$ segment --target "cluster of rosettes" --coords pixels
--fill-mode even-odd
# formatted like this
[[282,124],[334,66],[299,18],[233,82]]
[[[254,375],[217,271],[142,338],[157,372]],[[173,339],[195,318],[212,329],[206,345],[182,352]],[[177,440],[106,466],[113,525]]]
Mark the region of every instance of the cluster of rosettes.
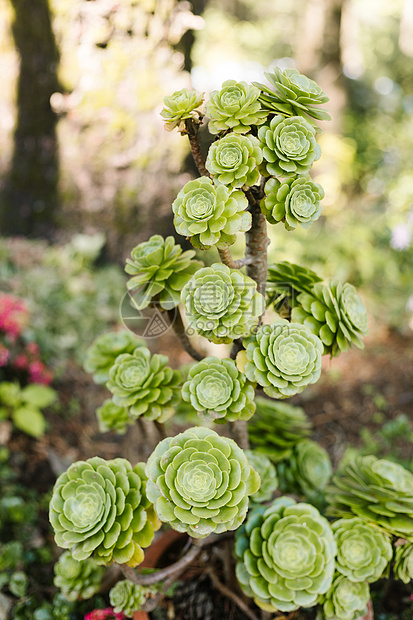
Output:
[[365,581],[359,582],[352,581],[340,573],[336,573],[332,584],[329,590],[321,599],[324,616],[326,620],[355,620],[365,615],[370,595],[369,586]]
[[225,185],[232,188],[239,188],[243,186],[250,186],[256,184],[259,178],[259,172],[258,167],[261,163],[263,157],[261,148],[258,139],[251,135],[247,136],[235,134],[229,134],[211,145],[208,154],[206,162],[206,169],[213,175],[215,183]]
[[109,596],[110,602],[115,613],[122,613],[127,617],[132,617],[135,611],[139,611],[146,601],[146,595],[151,592],[150,588],[145,587],[134,583],[127,579],[116,582],[115,586],[110,589]]
[[237,134],[243,134],[248,133],[251,129],[251,125],[259,125],[266,121],[267,116],[267,112],[261,109],[259,100],[260,92],[259,88],[244,82],[237,82],[233,80],[228,80],[222,84],[221,90],[211,92],[209,101],[206,106],[206,113],[210,120],[208,126],[209,130],[213,135],[225,131],[230,130]]
[[266,184],[265,189],[265,197],[261,203],[261,210],[266,217],[269,223],[275,224],[283,220],[286,230],[294,230],[299,223],[305,228],[320,217],[321,207],[320,201],[324,196],[324,191],[321,185],[313,182],[308,174],[289,178],[282,183],[278,179],[274,178],[270,179]]
[[[168,360],[166,356],[158,354],[151,355],[150,351],[145,347],[137,347],[132,354],[123,354],[117,357],[109,372],[110,378],[106,385],[112,394],[114,404],[123,408],[128,408],[128,415],[132,418],[143,416],[147,419],[163,422],[170,418],[174,413],[174,407],[180,398],[180,389],[181,373],[167,366]],[[124,420],[124,412],[120,412],[123,418]]]
[[332,527],[337,545],[336,569],[351,581],[356,582],[366,581],[372,583],[381,578],[393,555],[393,550],[389,536],[375,527],[358,518],[344,518],[333,523]]
[[131,252],[131,259],[127,259],[125,270],[131,277],[127,283],[132,305],[140,311],[157,301],[161,307],[166,310],[176,307],[179,303],[181,290],[191,277],[204,263],[193,259],[195,252],[191,250],[183,252],[181,246],[175,243],[174,237],[170,236],[165,239],[159,235],[153,235],[149,240],[138,245]]
[[224,265],[217,263],[199,270],[195,274],[182,290],[181,299],[185,306],[188,326],[215,343],[228,343],[237,338],[248,336],[258,324],[259,316],[263,313],[265,305],[263,296],[257,292],[257,285],[253,279],[244,275],[237,269],[231,269]]
[[354,345],[360,348],[365,347],[362,340],[368,329],[368,322],[367,313],[363,303],[356,290],[351,284],[332,280],[329,284],[315,283],[310,291],[301,293],[297,299],[297,307],[293,308],[292,315],[293,320],[306,326],[309,330],[320,338],[324,346],[324,353],[329,353],[334,357]]
[[218,533],[237,529],[245,519],[248,508],[248,497],[257,491],[260,485],[260,479],[256,472],[248,463],[246,455],[233,440],[219,435],[212,430],[201,427],[194,427],[172,438],[168,437],[160,442],[148,460],[146,470],[148,476],[147,493],[160,520],[169,523],[174,530],[186,532],[193,538],[204,538],[213,532]]
[[294,447],[290,456],[279,465],[278,471],[280,479],[280,487],[283,492],[297,493],[311,499],[324,491],[332,475],[332,467],[330,458],[327,451],[317,443],[309,439],[298,441]]
[[245,210],[249,204],[242,191],[232,191],[223,185],[215,186],[207,176],[188,182],[179,193],[172,206],[175,215],[174,224],[178,233],[190,238],[192,245],[200,249],[207,249],[215,245],[219,248],[224,248],[235,243],[237,232],[246,232],[251,226],[251,214]]
[[138,347],[145,346],[145,342],[129,330],[119,330],[121,331],[108,332],[103,334],[97,338],[87,350],[84,362],[84,369],[89,373],[93,374],[93,379],[96,384],[105,384],[109,379],[109,371],[118,356],[122,354],[131,353]]
[[238,419],[247,420],[252,416],[255,410],[255,405],[254,401],[255,393],[254,387],[238,369],[234,361],[230,359],[219,359],[215,357],[207,357],[189,370],[188,377],[182,388],[182,397],[185,401],[190,402],[196,411],[212,420],[223,423],[232,422]]
[[389,533],[407,540],[413,543],[413,474],[402,466],[396,463],[370,455],[355,458],[354,462],[341,467],[338,472],[333,478],[333,483],[328,490],[327,499],[330,505],[329,509],[330,515],[347,517],[356,516],[369,523],[374,524]]
[[266,73],[264,74],[270,83],[269,87],[259,83],[253,83],[263,91],[260,98],[263,108],[271,112],[275,112],[284,114],[288,116],[297,115],[305,115],[320,120],[329,120],[330,117],[326,111],[316,107],[329,101],[328,97],[317,83],[300,73],[295,69],[287,68],[283,70],[275,66],[272,73]]
[[238,561],[235,572],[245,594],[252,597],[258,606],[267,611],[293,611],[303,607],[311,607],[317,603],[321,595],[328,591],[333,580],[336,549],[336,545],[331,527],[326,519],[311,504],[299,503],[288,497],[276,498],[269,507],[259,507],[251,512],[245,524],[236,533],[235,553]]
[[250,381],[256,382],[263,387],[265,393],[274,398],[286,398],[301,392],[308,385],[314,383],[319,379],[321,372],[321,357],[323,350],[322,342],[304,326],[297,323],[290,323],[284,319],[279,319],[271,324],[259,328],[255,334],[246,340],[246,350],[239,353],[237,357],[238,366],[243,370]]
[[199,95],[194,91],[190,91],[185,88],[175,92],[171,96],[164,97],[164,102],[165,106],[161,112],[161,116],[165,119],[165,128],[171,132],[176,126],[179,131],[185,131],[185,121],[191,119],[199,120],[201,114],[195,109],[202,105],[204,99],[203,95]]
[[160,526],[146,495],[146,477],[143,463],[139,463],[133,468],[127,460],[122,458],[106,461],[97,456],[86,461],[79,461],[70,466],[68,470],[59,476],[55,484],[50,505],[49,519],[54,529],[56,544],[64,549],[70,549],[75,560],[82,561],[92,556],[98,564],[109,564],[114,561],[133,567],[141,563],[144,557],[143,548],[148,547],[153,540],[154,532]]
[[65,598],[69,601],[75,601],[81,599],[90,599],[100,588],[104,569],[100,566],[91,558],[80,561],[74,559],[70,551],[65,551],[59,558],[58,562],[54,565],[54,585],[60,589]]
[[255,401],[257,409],[253,418],[249,421],[248,426],[250,440],[256,452],[266,455],[272,462],[277,463],[290,456],[296,444],[309,436],[311,431],[311,424],[303,409],[278,400],[257,397]]
[[268,176],[288,177],[292,175],[298,175],[307,174],[315,161],[319,159],[321,150],[315,139],[316,131],[310,123],[300,116],[286,118],[281,115],[275,115],[269,124],[260,127],[258,133],[259,143],[262,149],[263,160],[261,169]]

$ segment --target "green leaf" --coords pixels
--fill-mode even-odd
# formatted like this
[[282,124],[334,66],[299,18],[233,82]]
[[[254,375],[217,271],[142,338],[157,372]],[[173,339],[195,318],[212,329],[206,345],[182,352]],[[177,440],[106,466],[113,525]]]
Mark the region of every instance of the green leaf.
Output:
[[28,579],[26,574],[20,571],[15,571],[11,576],[9,583],[9,589],[11,593],[20,598],[25,595],[28,583]]
[[46,407],[50,405],[57,400],[57,395],[56,391],[48,386],[32,384],[24,388],[21,393],[22,398],[24,402],[34,405],[40,408]]
[[16,381],[16,383],[6,382],[2,382],[0,385],[0,401],[4,404],[12,407],[16,407],[21,401],[21,392],[20,387]]
[[16,427],[20,430],[34,437],[38,438],[44,435],[46,423],[43,415],[37,408],[27,406],[25,407],[21,407],[15,410],[12,415],[13,421]]

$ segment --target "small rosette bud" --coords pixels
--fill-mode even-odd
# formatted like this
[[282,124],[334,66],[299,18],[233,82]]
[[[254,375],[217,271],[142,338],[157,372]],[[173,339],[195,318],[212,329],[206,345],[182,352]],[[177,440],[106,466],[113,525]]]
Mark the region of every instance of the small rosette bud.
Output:
[[179,131],[185,131],[185,120],[193,118],[198,121],[201,115],[196,109],[201,106],[204,100],[203,94],[199,95],[194,91],[190,91],[185,88],[175,92],[170,96],[165,97],[164,100],[165,107],[162,109],[161,114],[165,121],[165,129],[171,131],[177,127]]
[[365,582],[353,582],[346,577],[337,573],[329,590],[322,600],[322,607],[325,620],[356,620],[365,615],[370,596],[369,585]]
[[76,601],[80,599],[89,599],[100,589],[103,573],[103,568],[90,558],[82,561],[78,561],[73,558],[70,551],[65,551],[59,558],[54,567],[54,585],[60,589],[64,597],[69,601]]

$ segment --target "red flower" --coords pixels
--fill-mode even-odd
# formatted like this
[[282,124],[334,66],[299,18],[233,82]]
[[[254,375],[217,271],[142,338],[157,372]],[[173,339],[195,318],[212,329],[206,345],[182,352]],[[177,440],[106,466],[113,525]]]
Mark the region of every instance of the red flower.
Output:
[[114,613],[113,609],[114,608],[110,607],[105,609],[96,609],[89,613],[85,615],[84,620],[126,620],[126,616],[122,613]]

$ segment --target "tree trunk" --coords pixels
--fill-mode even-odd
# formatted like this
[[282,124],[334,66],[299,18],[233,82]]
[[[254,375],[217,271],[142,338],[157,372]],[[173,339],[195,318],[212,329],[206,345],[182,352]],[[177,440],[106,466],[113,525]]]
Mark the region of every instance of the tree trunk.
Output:
[[51,23],[50,7],[47,0],[10,0],[14,10],[14,19],[12,30],[16,48],[20,57],[20,71],[17,89],[17,119],[14,135],[14,146],[12,160],[2,191],[0,203],[0,229],[2,234],[11,235],[50,236],[58,205],[58,149],[56,137],[56,116],[50,106],[50,96],[59,89],[57,74],[59,55]]

